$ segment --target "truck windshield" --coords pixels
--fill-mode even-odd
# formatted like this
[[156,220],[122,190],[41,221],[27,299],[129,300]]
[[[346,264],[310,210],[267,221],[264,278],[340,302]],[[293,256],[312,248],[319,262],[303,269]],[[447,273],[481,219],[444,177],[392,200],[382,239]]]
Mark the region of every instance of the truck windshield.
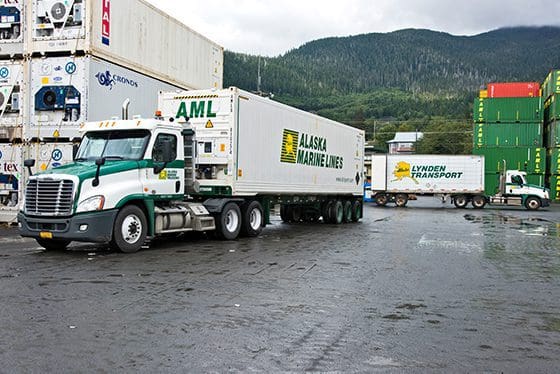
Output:
[[109,160],[139,160],[143,157],[150,135],[149,131],[140,130],[138,131],[124,131],[107,131],[86,133],[83,138],[75,158],[76,161],[92,161],[103,157]]

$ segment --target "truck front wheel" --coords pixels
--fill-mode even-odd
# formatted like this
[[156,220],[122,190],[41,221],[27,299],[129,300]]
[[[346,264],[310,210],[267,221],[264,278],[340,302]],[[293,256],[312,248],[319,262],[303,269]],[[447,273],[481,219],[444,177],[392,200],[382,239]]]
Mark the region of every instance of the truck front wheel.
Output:
[[541,201],[539,198],[531,196],[526,199],[525,204],[526,209],[531,210],[537,210],[542,206]]
[[264,216],[263,209],[261,205],[258,201],[252,201],[243,205],[241,210],[242,214],[242,224],[241,231],[244,236],[251,237],[256,237],[261,233],[263,225],[264,220]]
[[240,209],[236,203],[231,202],[226,204],[223,208],[222,212],[216,217],[216,232],[219,238],[226,240],[233,240],[237,238],[240,232],[242,219],[241,218],[241,213]]
[[116,218],[113,231],[113,237],[111,241],[111,246],[118,249],[122,252],[127,253],[133,253],[139,250],[145,242],[147,235],[147,219],[142,209],[134,205],[127,205],[119,211]]
[[71,241],[66,240],[46,239],[36,239],[37,243],[46,250],[48,251],[57,250],[61,250],[65,249],[69,245]]

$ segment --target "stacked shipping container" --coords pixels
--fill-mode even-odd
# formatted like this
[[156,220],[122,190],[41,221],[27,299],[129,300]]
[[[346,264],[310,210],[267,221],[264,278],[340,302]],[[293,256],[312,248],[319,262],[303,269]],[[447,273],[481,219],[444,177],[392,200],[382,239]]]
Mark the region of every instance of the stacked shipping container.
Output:
[[560,102],[560,70],[552,70],[546,78],[543,83],[544,115],[544,138],[547,149],[547,159],[548,163],[547,174],[547,181],[551,191],[551,198],[556,201],[560,201]]
[[521,83],[490,83],[486,90],[481,91],[481,97],[474,100],[474,139],[473,154],[485,156],[485,191],[488,195],[497,193],[499,185],[499,175],[504,167],[503,161],[506,161],[506,168],[527,171],[529,183],[544,185],[546,168],[546,152],[543,142],[543,102],[540,96],[539,83],[533,82]]
[[101,120],[120,115],[122,103],[127,98],[131,100],[130,115],[152,116],[157,107],[157,94],[161,90],[221,88],[223,72],[223,48],[142,0],[30,0],[30,1],[0,1],[1,26],[0,31],[0,223],[14,220],[20,203],[25,177],[22,161],[26,158],[37,159],[36,169],[40,170],[66,162],[72,158],[72,142],[78,139],[78,129],[81,122]]

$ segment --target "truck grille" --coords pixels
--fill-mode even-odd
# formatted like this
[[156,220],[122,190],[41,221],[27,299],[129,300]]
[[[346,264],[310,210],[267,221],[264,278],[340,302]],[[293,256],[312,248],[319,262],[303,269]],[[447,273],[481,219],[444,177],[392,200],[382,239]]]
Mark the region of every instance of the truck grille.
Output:
[[62,216],[70,215],[72,210],[72,202],[74,183],[70,180],[49,180],[31,179],[27,185],[25,196],[25,210],[28,215],[39,215]]

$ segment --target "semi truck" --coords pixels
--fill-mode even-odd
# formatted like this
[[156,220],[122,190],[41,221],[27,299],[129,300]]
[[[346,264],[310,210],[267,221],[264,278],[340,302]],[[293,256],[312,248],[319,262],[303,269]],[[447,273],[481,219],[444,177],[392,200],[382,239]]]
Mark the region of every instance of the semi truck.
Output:
[[550,193],[549,189],[527,183],[526,172],[515,170],[508,170],[504,160],[502,172],[497,176],[500,180],[498,190],[492,195],[485,195],[485,169],[483,156],[468,155],[372,155],[372,179],[371,186],[372,196],[378,206],[384,206],[389,203],[393,203],[398,207],[403,207],[407,205],[410,195],[436,195],[441,196],[443,201],[449,200],[458,208],[466,208],[469,203],[476,209],[481,209],[487,204],[495,205],[522,206],[529,210],[535,210],[550,205]]
[[[363,131],[329,120],[232,87],[228,89],[161,93],[159,102],[163,110],[151,119],[129,118],[123,108],[123,119],[83,123],[81,130],[83,136],[72,163],[29,176],[25,189],[23,209],[18,215],[21,236],[34,238],[46,250],[66,248],[71,241],[107,243],[123,252],[135,252],[155,237],[192,231],[213,233],[221,239],[234,240],[240,235],[256,237],[270,220],[272,206],[280,206],[281,219],[288,222],[321,221],[336,224],[359,221],[362,217],[364,140]],[[25,160],[25,166],[30,170],[35,160]]]

